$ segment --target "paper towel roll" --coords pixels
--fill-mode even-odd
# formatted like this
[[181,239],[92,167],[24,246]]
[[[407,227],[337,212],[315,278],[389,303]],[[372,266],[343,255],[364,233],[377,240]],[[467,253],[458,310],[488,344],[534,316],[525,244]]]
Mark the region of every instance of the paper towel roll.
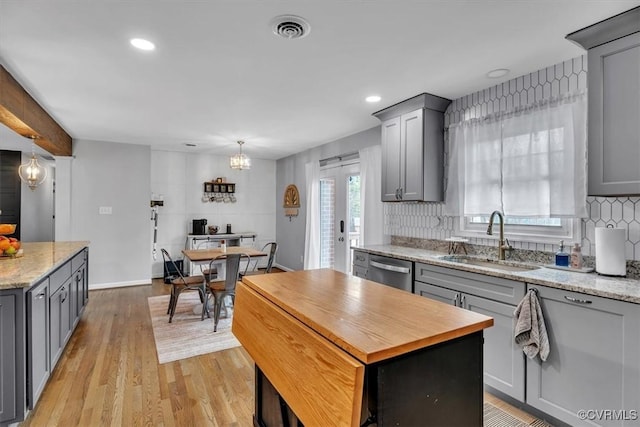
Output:
[[625,245],[625,229],[616,228],[595,227],[595,242],[596,272],[606,275],[621,276],[626,276]]

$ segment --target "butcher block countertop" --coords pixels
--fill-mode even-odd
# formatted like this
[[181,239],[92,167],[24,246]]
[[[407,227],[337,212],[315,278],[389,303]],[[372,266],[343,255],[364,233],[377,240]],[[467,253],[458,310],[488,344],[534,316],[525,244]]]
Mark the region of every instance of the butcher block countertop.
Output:
[[40,279],[57,268],[81,250],[89,245],[89,241],[68,241],[64,242],[22,242],[23,257],[0,259],[0,290],[16,288],[26,288],[30,287]]
[[242,279],[245,285],[320,335],[365,364],[371,364],[483,330],[493,325],[493,318],[412,294],[390,287],[328,269],[319,269],[249,276]]

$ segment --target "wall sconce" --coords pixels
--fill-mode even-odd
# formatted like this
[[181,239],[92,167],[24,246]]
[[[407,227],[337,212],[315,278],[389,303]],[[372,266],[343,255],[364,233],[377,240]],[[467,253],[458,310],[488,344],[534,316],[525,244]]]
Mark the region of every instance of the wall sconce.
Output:
[[47,175],[47,169],[40,165],[35,154],[35,142],[37,135],[31,136],[32,142],[32,155],[30,161],[19,166],[18,173],[21,181],[28,185],[32,191],[46,179]]
[[246,169],[250,169],[251,165],[251,161],[249,157],[248,157],[242,153],[242,146],[244,143],[244,141],[237,141],[240,147],[239,153],[234,155],[230,157],[230,168],[240,170]]

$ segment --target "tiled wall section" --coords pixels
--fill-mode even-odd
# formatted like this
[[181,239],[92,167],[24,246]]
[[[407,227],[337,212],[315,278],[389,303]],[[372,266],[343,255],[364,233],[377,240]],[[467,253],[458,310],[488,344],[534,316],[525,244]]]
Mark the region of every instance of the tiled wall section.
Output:
[[[505,111],[570,92],[587,89],[587,56],[581,56],[477,92],[468,95],[453,101],[445,113],[445,127],[463,120],[482,117],[492,113]],[[640,197],[587,197],[587,203],[589,218],[582,220],[582,245],[584,255],[595,255],[594,243],[595,227],[604,226],[610,224],[627,230],[626,255],[627,260],[640,260]],[[426,239],[443,239],[455,235],[459,218],[443,215],[443,203],[384,203],[385,233],[393,236]],[[512,245],[518,249],[554,252],[558,249],[549,244],[513,241]],[[496,241],[478,238],[469,240],[471,244],[494,246]]]

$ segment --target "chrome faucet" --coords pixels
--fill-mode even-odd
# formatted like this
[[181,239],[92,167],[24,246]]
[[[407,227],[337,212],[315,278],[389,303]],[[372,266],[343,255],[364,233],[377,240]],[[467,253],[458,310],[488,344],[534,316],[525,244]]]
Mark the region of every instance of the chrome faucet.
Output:
[[498,249],[498,255],[499,260],[505,260],[505,250],[511,250],[511,247],[508,243],[504,236],[504,215],[500,211],[496,210],[492,212],[489,220],[489,224],[487,230],[487,235],[493,235],[493,230],[492,232],[493,227],[494,219],[496,215],[500,218],[500,222]]

